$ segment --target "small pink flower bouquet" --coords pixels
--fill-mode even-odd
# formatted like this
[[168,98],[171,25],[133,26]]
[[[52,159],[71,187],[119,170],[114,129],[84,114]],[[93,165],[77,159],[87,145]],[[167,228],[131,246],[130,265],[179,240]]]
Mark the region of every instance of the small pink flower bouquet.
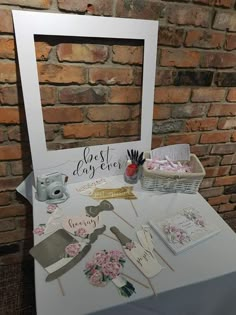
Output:
[[65,247],[65,251],[66,257],[74,257],[78,255],[81,249],[81,247],[80,243],[72,243],[70,244]]
[[[135,290],[132,284],[125,280],[125,281],[120,277],[119,277],[122,270],[124,266],[126,260],[124,254],[120,251],[116,250],[112,250],[108,251],[104,250],[96,253],[91,261],[86,262],[84,273],[89,280],[90,284],[97,287],[102,287],[106,286],[108,282],[112,281],[119,289],[119,291],[122,296],[129,297],[135,292]],[[119,282],[120,285],[116,284]]]

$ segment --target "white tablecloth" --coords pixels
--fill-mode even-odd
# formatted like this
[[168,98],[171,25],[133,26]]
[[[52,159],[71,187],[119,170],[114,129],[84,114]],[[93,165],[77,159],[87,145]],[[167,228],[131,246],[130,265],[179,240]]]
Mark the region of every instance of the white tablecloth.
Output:
[[[102,315],[125,314],[186,315],[236,315],[236,235],[208,203],[198,194],[193,195],[183,194],[164,194],[142,191],[139,185],[134,185],[134,192],[139,199],[132,201],[138,213],[137,217],[129,200],[110,199],[116,211],[136,228],[134,230],[111,212],[101,212],[101,218],[106,227],[105,234],[115,237],[110,231],[110,226],[115,225],[131,239],[136,239],[136,229],[153,217],[161,219],[173,214],[185,207],[193,206],[203,214],[209,222],[213,223],[219,227],[221,232],[213,237],[176,256],[170,251],[158,237],[154,234],[154,242],[157,249],[176,271],[172,272],[159,257],[159,262],[165,267],[151,282],[159,294],[154,297],[151,289],[147,289],[133,281],[137,293],[129,298],[121,297],[112,283],[103,288],[98,288],[90,285],[83,272],[85,264],[90,259],[96,251],[106,249],[121,249],[120,244],[104,235],[99,236],[98,240],[93,245],[89,253],[72,269],[60,278],[66,296],[61,293],[57,280],[45,283],[46,271],[35,261],[36,301],[38,315],[74,315],[91,314]],[[77,215],[85,213],[85,205],[97,205],[99,202],[78,193],[76,189],[78,184],[68,186],[70,194],[69,200],[59,206],[66,215]],[[49,217],[46,211],[47,205],[33,198],[34,220],[35,227],[42,223],[46,223]],[[130,261],[127,261],[124,272],[143,283],[148,284],[145,278]],[[109,178],[104,188],[119,187],[126,185],[121,177]],[[35,236],[35,244],[44,239],[46,236]]]

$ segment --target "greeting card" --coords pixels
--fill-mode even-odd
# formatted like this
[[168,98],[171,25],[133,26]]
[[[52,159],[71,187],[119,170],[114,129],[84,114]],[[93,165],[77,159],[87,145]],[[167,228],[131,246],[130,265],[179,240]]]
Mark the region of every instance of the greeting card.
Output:
[[188,249],[193,246],[211,237],[220,232],[220,229],[216,226],[208,222],[196,209],[192,208],[186,208],[176,214],[161,221],[157,219],[151,219],[149,222],[151,226],[154,230],[163,240],[168,247],[176,254]]

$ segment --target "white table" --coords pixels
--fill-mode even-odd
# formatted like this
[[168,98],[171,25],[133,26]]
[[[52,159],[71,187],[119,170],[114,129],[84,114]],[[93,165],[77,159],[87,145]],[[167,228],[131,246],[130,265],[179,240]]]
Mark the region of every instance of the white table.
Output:
[[[62,296],[57,280],[45,283],[46,271],[35,261],[35,280],[37,311],[37,315],[66,315],[99,314],[104,315],[123,314],[187,315],[236,315],[235,291],[236,293],[236,235],[207,202],[198,194],[193,195],[183,194],[165,194],[150,192],[144,192],[137,183],[134,187],[134,192],[139,199],[133,201],[139,216],[136,216],[129,200],[114,199],[110,200],[116,211],[138,229],[142,223],[147,223],[148,219],[154,216],[160,219],[172,214],[177,210],[190,206],[194,206],[211,222],[217,225],[222,230],[219,234],[176,256],[172,253],[155,234],[154,239],[156,247],[163,257],[168,261],[175,271],[170,270],[159,257],[159,261],[165,268],[151,281],[159,295],[154,297],[151,289],[147,289],[133,281],[137,293],[129,298],[121,297],[112,283],[103,288],[98,288],[90,285],[83,272],[85,264],[90,259],[96,251],[106,249],[122,249],[119,243],[101,234],[90,251],[76,266],[60,278],[65,294]],[[85,213],[85,205],[96,205],[100,202],[80,194],[75,190],[80,184],[73,184],[68,187],[70,198],[64,203],[60,205],[66,215],[77,215]],[[136,232],[111,212],[102,212],[100,215],[107,228],[105,233],[115,237],[110,231],[110,226],[115,225],[131,239],[136,239]],[[47,222],[49,216],[46,212],[47,205],[33,198],[34,226]],[[148,284],[147,280],[134,266],[131,262],[127,261],[125,267],[125,273],[143,283]],[[126,185],[121,176],[109,178],[104,188],[119,187]],[[44,239],[46,236],[35,236],[35,244]]]

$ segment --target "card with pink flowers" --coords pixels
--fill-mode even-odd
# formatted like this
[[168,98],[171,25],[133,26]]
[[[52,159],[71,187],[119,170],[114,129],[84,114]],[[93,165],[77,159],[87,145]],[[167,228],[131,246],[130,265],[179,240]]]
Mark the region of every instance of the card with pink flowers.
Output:
[[191,208],[185,208],[180,211],[176,214],[163,220],[153,219],[149,221],[150,225],[172,251],[175,255],[188,249],[211,237],[220,232],[220,229],[216,226],[211,224],[201,215],[197,209]]

